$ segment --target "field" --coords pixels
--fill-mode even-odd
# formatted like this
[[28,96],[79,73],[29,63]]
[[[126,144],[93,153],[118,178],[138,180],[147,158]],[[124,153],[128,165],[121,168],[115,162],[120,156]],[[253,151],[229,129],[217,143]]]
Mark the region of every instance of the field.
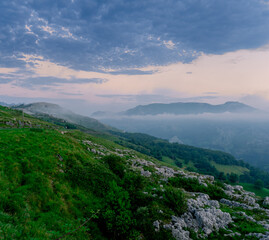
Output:
[[246,168],[241,166],[231,165],[224,165],[216,163],[212,161],[211,163],[218,171],[223,172],[225,173],[223,174],[229,174],[233,173],[239,175],[241,175],[245,173],[243,172],[248,172],[250,171]]

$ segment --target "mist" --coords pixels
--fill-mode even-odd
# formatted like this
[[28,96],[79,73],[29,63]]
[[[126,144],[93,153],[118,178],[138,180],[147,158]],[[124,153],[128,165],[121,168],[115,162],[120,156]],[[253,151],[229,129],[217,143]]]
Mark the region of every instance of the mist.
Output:
[[178,143],[228,152],[232,154],[239,160],[243,160],[256,166],[269,170],[269,113],[260,111],[259,112],[238,114],[230,113],[215,114],[207,113],[203,114],[181,115],[164,114],[160,115],[132,116],[123,116],[117,115],[97,118],[103,123],[107,124],[122,130],[129,132],[139,132],[144,133]]

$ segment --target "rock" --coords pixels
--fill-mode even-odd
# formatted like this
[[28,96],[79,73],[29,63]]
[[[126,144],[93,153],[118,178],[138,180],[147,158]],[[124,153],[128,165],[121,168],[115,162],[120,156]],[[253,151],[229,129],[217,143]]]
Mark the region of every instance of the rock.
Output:
[[252,197],[247,195],[245,195],[242,200],[244,202],[249,205],[256,207],[258,207],[260,206],[256,204],[256,200]]
[[98,152],[94,149],[91,149],[91,152],[95,154]]
[[244,212],[237,212],[238,214],[246,218],[246,220],[253,222],[257,222],[256,221],[253,217],[249,216]]
[[233,232],[235,233],[225,234],[223,235],[226,237],[230,237],[241,236],[241,234],[237,232]]
[[238,185],[237,185],[233,187],[233,189],[239,191],[240,192],[244,191],[242,186]]
[[158,168],[160,167],[155,167],[156,171],[157,169],[157,174],[161,175],[167,178],[172,177],[174,177],[175,173],[176,173],[174,169],[167,167],[163,166],[165,167],[162,167]]
[[252,210],[255,208],[244,203],[241,203],[236,201],[232,201],[225,199],[221,199],[220,202],[221,203],[225,204],[229,206],[240,207],[244,209],[251,210]]
[[141,170],[141,175],[146,177],[150,177],[152,174],[150,171],[146,170],[146,172],[142,167]]
[[195,199],[188,199],[187,206],[188,204],[188,209],[190,212],[194,212],[196,209],[203,208],[205,206],[213,207],[218,208],[219,208],[219,204],[218,201],[214,200],[210,200],[208,195],[206,194],[199,193],[199,196]]
[[263,200],[263,205],[266,206],[268,206],[269,204],[269,197],[265,197],[264,202]]
[[204,235],[207,236],[214,231],[218,230],[221,228],[225,228],[228,224],[232,222],[232,219],[229,213],[222,212],[219,208],[219,201],[211,200],[207,194],[196,193],[196,199],[188,199],[187,206],[188,204],[188,212],[184,214],[180,217],[176,216],[171,216],[171,223],[166,226],[167,228],[172,230],[173,236],[177,239],[189,239],[189,232],[185,229],[191,229],[198,233],[201,228]]
[[206,235],[209,235],[212,231],[213,233],[214,229],[218,231],[221,228],[223,228],[233,221],[229,213],[222,212],[220,209],[212,208],[208,208],[210,209],[203,209],[195,212],[195,216],[198,223],[199,227],[201,227]]
[[160,231],[160,222],[157,220],[153,222],[153,225],[155,229],[155,231]]
[[181,229],[172,228],[172,234],[175,239],[180,240],[190,240],[189,233],[189,231],[186,231],[181,228]]

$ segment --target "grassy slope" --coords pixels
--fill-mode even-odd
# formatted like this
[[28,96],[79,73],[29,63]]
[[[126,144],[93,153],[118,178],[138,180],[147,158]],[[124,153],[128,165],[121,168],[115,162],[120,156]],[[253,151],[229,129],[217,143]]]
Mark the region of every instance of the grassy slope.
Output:
[[[70,229],[77,227],[81,223],[80,219],[91,216],[91,210],[97,207],[96,202],[99,202],[97,196],[91,196],[91,191],[79,187],[71,181],[67,181],[67,176],[69,175],[71,167],[79,167],[85,165],[86,161],[96,173],[109,174],[102,164],[98,162],[88,154],[82,145],[70,136],[64,136],[56,130],[47,130],[40,132],[34,132],[29,129],[10,129],[6,130],[1,130],[0,151],[0,164],[1,168],[0,189],[1,194],[0,207],[0,219],[8,238],[13,239],[20,236],[27,238],[38,236],[40,238],[49,238],[54,236],[58,236],[66,231],[67,225]],[[77,233],[75,237],[83,237],[84,233]],[[16,218],[10,217],[16,213]],[[87,211],[82,209],[88,206]]]
[[[201,165],[197,168],[193,159],[197,158],[202,155],[204,159],[203,161],[208,161],[208,158],[212,158],[213,155],[220,154],[212,159],[228,158],[230,162],[231,161],[236,163],[235,159],[231,156],[224,153],[211,151],[183,145],[177,147],[182,149],[187,148],[183,154],[198,151],[198,156],[188,154],[184,157],[180,158],[182,159],[177,158],[179,163],[181,163],[183,168],[188,168],[193,170],[191,171],[196,171],[209,174],[214,175],[214,167],[218,171],[225,174],[230,173],[234,173],[240,175],[244,173],[244,172],[248,172],[248,169],[244,167],[233,165],[226,165],[211,161],[209,163],[213,168],[208,172],[200,169]],[[102,131],[100,132],[95,129],[89,129],[89,125],[85,124],[84,127],[76,124],[67,122],[61,119],[56,118],[45,114],[39,114],[38,117],[44,120],[58,125],[63,127],[77,129],[91,134],[95,136],[100,136],[102,141],[106,139],[119,142],[119,138],[117,135],[121,133],[112,131],[115,134],[111,134],[106,131]],[[164,152],[162,155],[162,161],[172,166],[177,166],[175,160],[168,156]],[[145,138],[149,137],[152,142],[158,141],[160,142],[164,141],[144,134],[130,134],[135,136],[137,138],[141,138],[139,137]],[[143,141],[141,146],[136,146],[133,148],[149,155],[152,155],[152,150],[147,153],[148,150],[143,149],[143,144],[148,144]],[[131,147],[128,142],[127,144],[122,144]],[[189,161],[184,161],[185,157]],[[167,150],[171,152],[171,149]],[[98,126],[97,124],[97,129],[99,129]],[[90,125],[92,127],[94,125]],[[141,143],[137,143],[140,145]],[[173,145],[169,145],[169,147]]]
[[10,128],[29,127],[33,127],[54,128],[58,128],[57,126],[52,124],[38,119],[27,114],[23,114],[23,112],[21,111],[11,109],[0,105],[0,129],[3,128]]
[[269,189],[265,188],[260,189],[256,189],[253,184],[245,183],[238,183],[247,191],[254,192],[256,195],[265,198],[263,197],[269,196]]
[[245,173],[245,172],[249,172],[249,170],[247,168],[239,166],[233,165],[224,165],[213,162],[211,162],[211,163],[218,171],[223,172],[226,174],[228,174],[235,173],[233,174],[241,175]]
[[[155,201],[151,194],[145,195],[143,191],[151,192],[153,187],[159,187],[153,178],[150,182],[123,165],[128,157],[128,153],[112,168],[104,159],[88,150],[89,145],[83,144],[82,140],[92,141],[94,148],[105,149],[109,151],[115,151],[123,148],[113,142],[75,130],[67,130],[25,115],[24,121],[31,120],[31,124],[40,128],[22,128],[18,125],[10,126],[4,123],[8,121],[22,119],[21,113],[7,108],[1,108],[0,119],[4,128],[0,129],[0,239],[56,239],[77,228],[88,219],[94,216],[95,212],[99,211],[97,220],[91,219],[85,226],[62,239],[127,239],[132,232],[143,233],[148,239],[169,238],[161,233],[155,233],[152,222],[160,217],[159,209],[169,213],[165,215],[168,220],[173,212],[163,203],[159,200]],[[136,154],[135,158],[150,159],[146,156],[131,151],[131,155]]]

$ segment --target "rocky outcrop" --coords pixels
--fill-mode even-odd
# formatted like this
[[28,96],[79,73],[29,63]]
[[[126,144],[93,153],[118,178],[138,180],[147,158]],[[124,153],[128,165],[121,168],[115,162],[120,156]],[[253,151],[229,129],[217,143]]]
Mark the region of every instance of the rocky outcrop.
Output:
[[242,186],[236,185],[237,186],[233,186],[226,184],[225,185],[225,191],[226,195],[230,197],[231,199],[244,203],[248,206],[252,207],[252,209],[255,208],[259,208],[259,204],[256,203],[256,198],[254,193],[250,192],[244,191]]
[[[211,233],[219,231],[221,229],[225,229],[227,238],[232,237],[238,237],[243,239],[246,236],[261,239],[269,239],[269,233],[251,233],[248,235],[242,234],[239,230],[234,232],[228,229],[231,224],[238,218],[245,219],[245,221],[262,226],[265,230],[269,230],[269,221],[265,219],[262,221],[256,220],[254,216],[250,216],[243,210],[253,210],[261,211],[269,220],[269,210],[261,207],[258,203],[257,198],[254,193],[244,191],[243,187],[225,184],[223,189],[228,198],[219,200],[221,201],[211,200],[208,194],[191,192],[185,192],[188,197],[187,202],[187,210],[182,216],[171,216],[170,223],[165,223],[160,220],[155,220],[152,225],[157,233],[162,228],[170,230],[174,238],[180,240],[191,240],[190,229],[196,233],[198,238],[206,239]],[[112,150],[88,140],[83,141],[88,150],[98,158],[112,154],[122,157],[127,157],[129,167],[136,171],[144,177],[149,178],[153,176],[159,179],[159,189],[153,188],[152,190],[143,192],[144,194],[157,199],[163,199],[162,193],[165,189],[162,184],[168,182],[169,178],[175,177],[179,177],[187,179],[196,179],[198,184],[208,187],[208,184],[214,184],[214,177],[186,171],[161,165],[157,163],[144,159],[138,157],[134,151],[128,150],[128,151],[116,148]],[[234,210],[232,215],[221,210],[224,204]],[[267,207],[269,204],[269,196],[263,200],[263,205]],[[165,214],[160,208],[159,213]],[[237,207],[243,209],[238,211]]]
[[269,197],[265,197],[264,201],[263,202],[264,207],[265,206],[269,206]]
[[191,229],[198,233],[199,230],[202,229],[203,235],[207,236],[213,232],[213,231],[217,231],[222,228],[225,228],[228,224],[232,222],[232,219],[229,213],[222,212],[219,208],[220,207],[218,201],[211,200],[207,194],[197,193],[196,199],[188,199],[187,206],[188,204],[188,211],[180,217],[172,216],[171,223],[164,225],[164,228],[173,230],[172,231],[173,236],[177,239],[189,239],[189,232],[185,229]]

